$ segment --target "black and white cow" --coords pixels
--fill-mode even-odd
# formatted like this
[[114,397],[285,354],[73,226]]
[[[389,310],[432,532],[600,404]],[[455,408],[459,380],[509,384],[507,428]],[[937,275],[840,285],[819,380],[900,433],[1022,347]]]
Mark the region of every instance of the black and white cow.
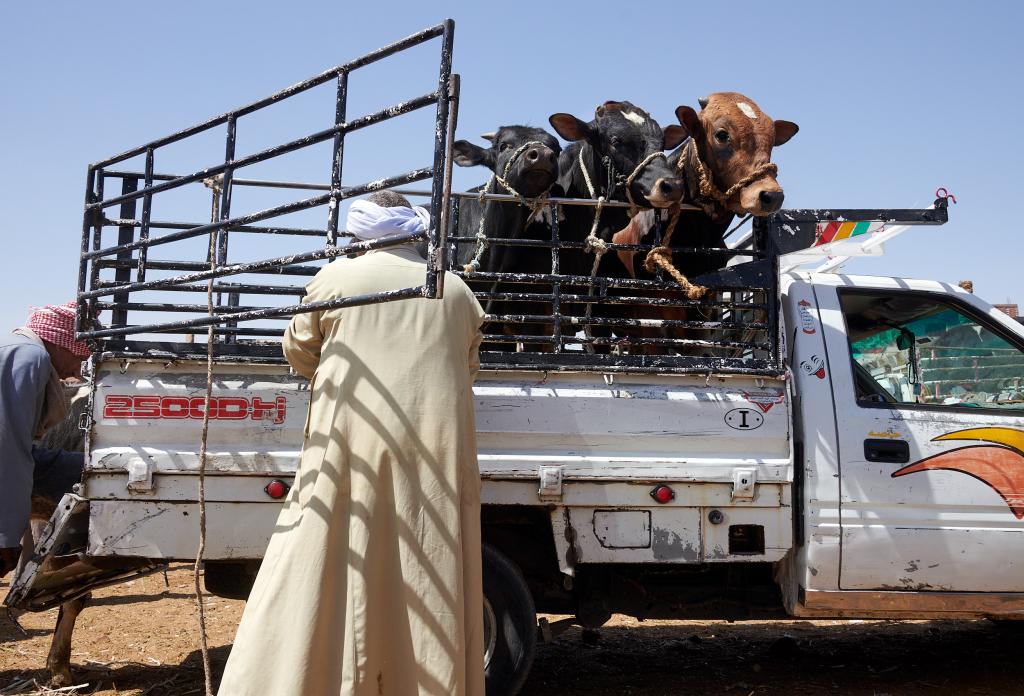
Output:
[[[682,197],[684,183],[669,165],[663,150],[675,148],[687,136],[684,128],[674,124],[664,129],[644,110],[627,101],[608,101],[596,108],[594,119],[587,123],[568,113],[554,113],[548,120],[559,135],[572,143],[561,153],[559,182],[567,197],[630,201],[640,209],[669,208]],[[627,270],[616,254],[604,254],[595,270],[595,257],[578,249],[561,254],[563,273],[580,276],[628,277]],[[595,219],[595,208],[583,206],[565,206],[564,240],[580,242],[588,238]],[[602,209],[595,235],[605,242],[611,242],[613,234],[628,225],[630,210],[618,206]],[[603,303],[592,308],[591,317],[613,319],[629,318],[629,308],[613,303]],[[606,323],[590,326],[589,333],[600,339],[608,339],[613,331]],[[631,333],[625,329],[614,331],[619,335]],[[577,286],[577,290],[585,292],[584,286]],[[614,289],[609,294],[622,294]],[[573,307],[572,313],[583,311]]]
[[[686,135],[685,128],[674,124],[663,130],[647,112],[627,101],[608,101],[596,108],[594,120],[585,122],[568,113],[555,113],[548,120],[562,138],[572,142],[559,157],[559,182],[567,197],[590,198],[601,196],[609,200],[626,201],[630,199],[640,208],[667,208],[679,201],[683,193],[683,182],[662,153],[679,145]],[[588,207],[566,206],[565,238],[579,241],[588,237],[594,218],[594,210]],[[597,235],[606,242],[611,241],[611,235],[627,225],[629,212],[623,208],[605,208],[602,213]],[[568,264],[565,270],[589,275],[593,261],[583,253],[565,256],[577,262]],[[603,275],[622,276],[626,270],[608,266],[615,262],[603,260],[600,271]]]

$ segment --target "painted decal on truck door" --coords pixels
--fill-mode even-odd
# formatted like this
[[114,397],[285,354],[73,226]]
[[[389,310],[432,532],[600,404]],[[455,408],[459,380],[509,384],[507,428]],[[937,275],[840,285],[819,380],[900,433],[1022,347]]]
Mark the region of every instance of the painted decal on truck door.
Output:
[[986,442],[994,444],[968,446],[944,452],[924,459],[893,472],[891,476],[895,478],[915,473],[933,470],[955,471],[966,474],[987,484],[1001,496],[1017,519],[1024,519],[1024,431],[1011,428],[993,427],[983,427],[956,431],[935,437],[931,441],[958,440],[970,440]]

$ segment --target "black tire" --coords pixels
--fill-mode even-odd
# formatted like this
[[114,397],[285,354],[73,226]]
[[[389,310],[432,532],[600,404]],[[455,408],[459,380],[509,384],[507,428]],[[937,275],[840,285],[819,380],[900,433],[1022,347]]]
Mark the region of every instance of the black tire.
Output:
[[527,585],[519,568],[502,553],[488,544],[482,546],[483,565],[484,620],[486,696],[515,696],[528,677],[534,657],[537,635],[535,606]]

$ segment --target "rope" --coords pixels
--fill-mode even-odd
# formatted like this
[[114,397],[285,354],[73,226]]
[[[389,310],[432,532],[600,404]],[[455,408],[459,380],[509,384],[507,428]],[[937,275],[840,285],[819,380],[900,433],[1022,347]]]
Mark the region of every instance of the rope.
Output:
[[[548,203],[549,194],[545,193],[531,200],[523,196],[512,187],[507,180],[508,175],[514,162],[531,146],[535,145],[546,146],[539,141],[528,141],[518,148],[508,160],[501,176],[494,172],[484,187],[480,190],[478,198],[481,204],[485,204],[485,196],[495,183],[501,184],[520,205],[530,208],[523,229],[527,227],[534,218]],[[481,218],[476,235],[477,246],[473,257],[469,263],[464,265],[463,271],[468,274],[473,274],[479,270],[483,253],[489,243],[484,228],[485,216],[481,214]]]
[[636,177],[650,162],[659,157],[663,158],[667,161],[667,157],[663,151],[655,151],[642,160],[628,177],[625,182],[625,191],[629,204],[629,215],[631,219],[638,213],[638,209],[633,199],[631,192],[631,185]]
[[[212,324],[207,330],[207,358],[206,387],[199,459],[198,499],[199,509],[199,540],[193,572],[194,588],[198,619],[206,696],[213,696],[212,679],[203,593],[200,581],[200,572],[206,545],[206,514],[205,471],[207,460],[210,403],[212,397],[213,369],[214,331]],[[210,232],[209,256],[212,271],[216,266],[216,232]],[[207,287],[207,303],[209,316],[214,315],[213,296],[214,279],[210,277]],[[213,187],[213,219],[219,218],[219,203],[220,185]]]
[[707,293],[708,288],[691,283],[672,263],[672,250],[670,246],[671,239],[676,227],[681,211],[678,206],[673,206],[673,212],[660,245],[648,252],[644,262],[645,269],[651,273],[655,273],[656,267],[660,267],[670,274],[682,288],[688,299],[694,300],[699,299]]
[[[696,141],[692,138],[688,141],[684,153],[685,157],[680,157],[677,166],[680,171],[685,171],[685,163],[688,159],[692,164],[692,171],[696,174],[699,194],[702,199],[714,201],[726,208],[726,201],[742,189],[754,182],[767,176],[777,176],[778,168],[776,164],[771,162],[764,163],[755,168],[752,172],[735,183],[724,192],[715,185],[712,174],[701,159],[697,150]],[[707,211],[707,206],[700,204]]]
[[[591,229],[585,240],[584,253],[594,253],[594,259],[590,275],[588,295],[593,296],[596,274],[602,258],[608,250],[607,243],[596,235],[606,198],[602,195],[597,195],[583,160],[583,148],[579,149],[578,162],[590,197],[596,201],[595,212]],[[584,345],[587,353],[594,353],[593,338],[590,321],[594,302],[587,302],[585,309],[585,320],[583,324],[583,332],[587,341]]]

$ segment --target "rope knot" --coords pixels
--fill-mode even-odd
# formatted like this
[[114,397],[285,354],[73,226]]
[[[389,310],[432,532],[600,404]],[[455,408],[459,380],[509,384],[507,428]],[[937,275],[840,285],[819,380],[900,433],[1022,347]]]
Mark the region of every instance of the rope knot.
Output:
[[652,274],[656,272],[656,268],[660,267],[671,275],[681,287],[688,299],[694,300],[699,299],[705,295],[708,289],[706,287],[693,284],[672,264],[672,250],[669,245],[680,215],[680,208],[676,206],[671,217],[662,240],[662,244],[649,251],[644,260],[644,268]]
[[587,254],[593,252],[599,257],[606,253],[609,250],[606,242],[597,236],[591,235],[585,239],[586,245],[584,250]]
[[659,246],[650,250],[645,258],[644,267],[649,273],[655,273],[660,263],[656,260],[660,257],[666,261],[671,261],[672,254],[671,249],[665,246]]

